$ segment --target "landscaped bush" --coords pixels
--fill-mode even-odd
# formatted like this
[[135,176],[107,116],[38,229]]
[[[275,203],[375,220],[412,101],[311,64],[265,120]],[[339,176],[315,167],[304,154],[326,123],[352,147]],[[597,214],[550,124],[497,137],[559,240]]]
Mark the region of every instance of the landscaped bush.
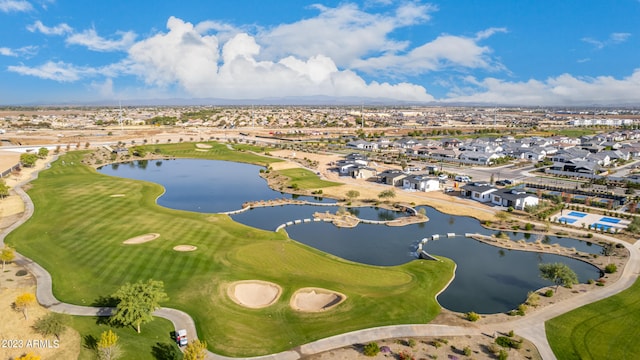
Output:
[[547,297],[552,297],[554,293],[552,289],[548,289],[550,290],[545,291],[544,296]]
[[399,353],[398,354],[398,359],[401,360],[413,360],[415,359],[413,355],[409,353],[403,351]]
[[472,353],[472,351],[470,347],[469,346],[465,346],[463,349],[463,354],[466,356],[470,356]]
[[533,230],[534,226],[534,225],[530,223],[526,223],[528,224],[525,224],[525,230],[529,231]]
[[506,336],[500,336],[495,340],[496,344],[497,344],[505,348],[507,348],[520,349],[522,345],[522,342]]
[[504,360],[508,359],[508,353],[504,350],[500,350],[498,354],[498,359],[500,360]]
[[372,357],[377,355],[380,351],[380,349],[377,343],[373,342],[372,342],[370,343],[369,343],[364,346],[363,353],[364,355]]
[[605,272],[608,273],[615,273],[617,270],[617,266],[614,264],[612,263],[605,266]]
[[474,312],[468,312],[465,314],[465,318],[469,321],[474,322],[479,320],[480,319],[480,315]]

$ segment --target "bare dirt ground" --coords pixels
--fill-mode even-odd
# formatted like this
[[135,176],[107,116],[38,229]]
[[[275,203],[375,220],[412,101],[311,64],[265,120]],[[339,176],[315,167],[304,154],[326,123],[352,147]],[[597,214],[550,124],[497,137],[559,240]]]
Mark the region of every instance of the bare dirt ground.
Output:
[[29,352],[41,356],[43,360],[50,359],[76,359],[80,351],[80,335],[68,326],[56,344],[54,336],[44,337],[33,330],[33,326],[36,320],[46,315],[49,311],[37,304],[28,309],[28,320],[21,312],[13,310],[13,304],[16,298],[25,293],[35,293],[35,280],[30,274],[22,275],[25,270],[14,264],[6,264],[4,272],[0,272],[0,312],[2,316],[0,323],[0,359],[9,359],[21,356]]
[[[401,353],[406,354],[417,360],[428,359],[446,359],[450,360],[461,359],[497,359],[493,352],[504,348],[494,345],[494,334],[484,334],[479,336],[435,337],[389,339],[375,341],[380,348],[386,347],[389,351],[379,353],[375,356],[367,356],[363,354],[363,348],[365,344],[355,344],[351,346],[305,357],[304,360],[333,360],[398,359]],[[509,359],[517,359],[540,360],[541,358],[532,344],[524,339],[521,349],[506,350]],[[464,352],[467,347],[471,354],[467,357]],[[500,337],[507,334],[495,334]],[[514,338],[520,340],[516,333]]]

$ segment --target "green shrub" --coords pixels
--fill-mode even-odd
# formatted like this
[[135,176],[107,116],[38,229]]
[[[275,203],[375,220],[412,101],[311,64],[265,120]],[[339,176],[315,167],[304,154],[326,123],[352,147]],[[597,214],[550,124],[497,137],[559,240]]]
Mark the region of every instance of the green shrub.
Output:
[[534,226],[534,225],[530,223],[526,223],[528,224],[525,224],[525,230],[529,231],[533,230]]
[[373,342],[372,342],[370,343],[369,343],[364,346],[363,353],[364,355],[372,357],[377,355],[380,351],[380,349],[377,343]]
[[547,297],[552,297],[554,293],[552,289],[548,289],[550,290],[545,291],[544,296]]
[[521,341],[518,341],[512,338],[510,338],[506,336],[499,336],[495,341],[497,345],[506,348],[520,349],[522,345]]
[[407,341],[407,345],[412,348],[416,346],[416,342],[415,339],[410,339]]
[[500,360],[504,360],[508,359],[508,353],[504,350],[500,350],[498,354],[498,359]]
[[508,334],[506,335],[509,337],[513,337],[515,335],[514,330],[510,330]]
[[611,273],[615,273],[617,270],[617,266],[614,264],[612,263],[605,266],[605,272],[611,274]]
[[465,346],[463,350],[463,354],[466,356],[470,356],[472,353],[472,351],[470,347],[469,346]]
[[480,315],[474,312],[468,312],[465,314],[465,318],[469,321],[474,322],[479,320],[480,319]]

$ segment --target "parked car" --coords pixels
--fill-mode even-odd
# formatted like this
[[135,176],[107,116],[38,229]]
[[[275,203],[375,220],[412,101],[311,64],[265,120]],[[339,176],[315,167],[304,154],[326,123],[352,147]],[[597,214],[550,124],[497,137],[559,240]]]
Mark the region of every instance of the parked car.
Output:
[[446,181],[448,179],[448,175],[446,174],[440,174],[439,176],[438,174],[438,179],[441,181]]
[[463,175],[458,175],[455,177],[455,181],[462,182],[469,182],[471,181],[470,177]]
[[513,181],[511,180],[505,179],[503,180],[499,180],[495,182],[495,185],[503,186],[512,185],[513,183]]
[[185,346],[188,344],[187,333],[185,329],[181,329],[176,332],[176,343],[181,347]]

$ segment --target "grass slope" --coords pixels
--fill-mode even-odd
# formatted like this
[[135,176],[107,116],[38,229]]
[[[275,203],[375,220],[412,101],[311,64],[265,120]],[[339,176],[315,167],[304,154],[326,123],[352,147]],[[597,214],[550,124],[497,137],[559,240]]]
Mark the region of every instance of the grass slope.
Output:
[[278,173],[289,178],[288,185],[296,184],[299,188],[306,189],[313,189],[324,188],[334,186],[339,186],[343,184],[324,180],[321,180],[316,174],[309,170],[300,168],[292,168],[290,169],[278,170]]
[[101,333],[111,329],[119,338],[118,343],[122,352],[122,359],[129,359],[150,360],[161,359],[173,359],[177,360],[182,359],[182,354],[173,340],[171,339],[170,334],[174,330],[171,322],[164,319],[156,319],[152,322],[145,325],[141,334],[137,334],[134,328],[128,327],[113,327],[103,324],[103,319],[92,317],[69,316],[70,320],[69,325],[78,331],[82,336],[82,344],[80,353],[78,357],[79,360],[91,360],[96,359],[96,354],[95,345],[100,339]]
[[548,340],[555,354],[558,359],[635,359],[640,353],[640,345],[638,341],[636,328],[640,322],[640,281],[636,280],[635,284],[630,288],[612,297],[582,307],[546,322],[546,331]]
[[[149,279],[162,280],[170,299],[164,306],[181,309],[194,317],[200,338],[207,341],[212,351],[231,356],[250,356],[282,351],[313,340],[353,330],[389,324],[429,322],[440,311],[434,296],[452,276],[454,263],[445,259],[441,262],[415,261],[398,267],[373,267],[345,261],[290,240],[284,232],[276,233],[252,228],[236,223],[224,215],[195,213],[162,208],[154,203],[163,190],[158,184],[101,175],[92,168],[80,164],[83,152],[74,152],[63,156],[33,182],[29,193],[35,205],[35,213],[29,221],[9,235],[5,241],[43,266],[52,274],[54,294],[62,301],[88,306],[111,294],[124,283]],[[226,285],[235,280],[259,279],[279,283],[285,291],[277,303],[265,309],[253,310],[236,305],[226,295]],[[348,300],[333,310],[314,314],[294,312],[287,303],[295,289],[310,286],[336,290],[348,296]],[[247,153],[228,154],[229,149],[217,148],[219,158],[264,162]],[[147,233],[160,233],[160,238],[144,244],[124,245],[122,241]],[[192,252],[176,252],[171,249],[180,244],[196,245],[199,250]],[[168,154],[190,153],[185,144],[178,144],[174,153],[169,145],[162,151]]]

